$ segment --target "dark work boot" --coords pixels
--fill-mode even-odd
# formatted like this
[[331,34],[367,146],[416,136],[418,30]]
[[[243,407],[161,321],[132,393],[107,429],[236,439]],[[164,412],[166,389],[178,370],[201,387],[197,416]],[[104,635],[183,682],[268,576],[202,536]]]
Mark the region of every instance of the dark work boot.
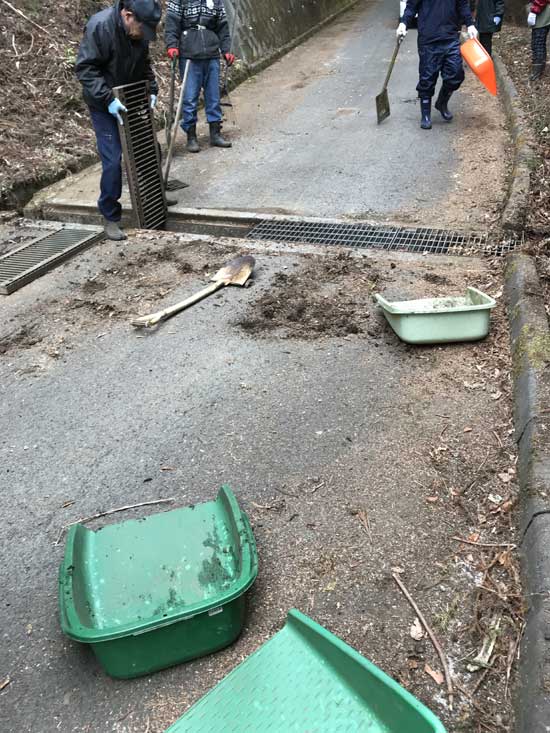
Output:
[[531,69],[531,73],[529,79],[531,81],[537,80],[542,77],[545,69],[545,63],[533,63]]
[[232,147],[232,143],[227,140],[222,136],[221,131],[221,122],[213,122],[209,123],[210,131],[210,142],[211,146],[226,148]]
[[192,125],[186,130],[187,140],[186,148],[189,152],[194,153],[199,153],[200,149],[197,139],[196,132],[196,125]]
[[427,130],[432,128],[431,115],[431,99],[420,99],[421,109],[421,121],[420,125],[422,129],[426,129]]
[[453,92],[447,88],[443,85],[440,90],[438,97],[435,103],[435,107],[440,113],[443,119],[447,122],[452,121],[453,117],[447,106],[450,98]]
[[112,240],[117,241],[121,241],[127,239],[127,235],[125,233],[120,227],[118,222],[108,220],[104,218],[104,230],[106,238]]

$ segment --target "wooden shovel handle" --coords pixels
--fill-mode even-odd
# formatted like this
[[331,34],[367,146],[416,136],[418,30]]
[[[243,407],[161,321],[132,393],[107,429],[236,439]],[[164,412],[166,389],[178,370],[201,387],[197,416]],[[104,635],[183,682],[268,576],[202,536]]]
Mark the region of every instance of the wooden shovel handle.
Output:
[[403,37],[399,37],[396,42],[394,50],[387,73],[382,90],[383,92],[387,89],[392,72],[396,61],[400,46],[403,40]]
[[150,327],[168,319],[173,315],[181,311],[190,306],[219,289],[226,284],[222,281],[217,281],[209,285],[183,301],[152,314],[136,318],[131,321],[131,325],[138,327]]

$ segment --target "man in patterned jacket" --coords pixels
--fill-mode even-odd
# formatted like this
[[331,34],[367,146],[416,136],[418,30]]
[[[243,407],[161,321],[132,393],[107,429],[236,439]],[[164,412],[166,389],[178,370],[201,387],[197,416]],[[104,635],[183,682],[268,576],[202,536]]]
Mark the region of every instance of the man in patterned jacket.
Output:
[[222,112],[220,102],[220,87],[219,83],[220,69],[219,59],[221,52],[227,64],[231,65],[236,57],[229,51],[231,42],[228,23],[223,0],[168,0],[165,29],[165,41],[170,59],[179,58],[180,72],[183,77],[186,62],[189,60],[189,68],[183,103],[183,119],[181,125],[187,136],[187,149],[191,152],[199,152],[196,131],[198,100],[202,88],[204,92],[206,117],[210,128],[210,144],[217,147],[231,147],[231,143],[221,136]]

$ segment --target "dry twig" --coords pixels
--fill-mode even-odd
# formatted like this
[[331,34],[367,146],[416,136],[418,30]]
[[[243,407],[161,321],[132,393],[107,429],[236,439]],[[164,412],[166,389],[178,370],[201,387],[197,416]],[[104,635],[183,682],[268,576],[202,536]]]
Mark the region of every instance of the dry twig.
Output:
[[393,578],[406,598],[424,627],[439,657],[444,670],[445,677],[449,702],[449,709],[453,711],[453,699],[454,697],[453,684],[449,669],[447,660],[440,644],[431,628],[426,621],[422,613],[407,589],[396,573],[392,573]]
[[119,512],[141,507],[173,502],[176,498],[163,499],[153,500],[125,506],[102,512],[83,518],[78,519],[63,526],[57,539],[54,545],[58,545],[65,531],[70,527],[76,524],[81,524]]
[[517,547],[514,543],[482,543],[462,538],[454,535],[451,539],[452,539],[458,542],[470,545],[481,547],[505,547],[513,549]]
[[38,24],[26,15],[21,11],[16,8],[7,0],[0,0],[14,12],[23,18],[49,37],[51,39],[55,42],[54,37],[49,33],[50,32]]

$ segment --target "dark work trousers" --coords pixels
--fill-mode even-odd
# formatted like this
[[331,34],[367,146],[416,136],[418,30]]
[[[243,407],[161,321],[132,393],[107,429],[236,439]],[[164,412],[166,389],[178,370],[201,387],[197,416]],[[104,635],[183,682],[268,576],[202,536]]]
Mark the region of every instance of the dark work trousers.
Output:
[[107,220],[118,222],[121,218],[121,206],[119,201],[122,191],[121,144],[117,118],[108,112],[90,108],[91,117],[96,137],[97,148],[102,164],[102,173],[100,183],[100,196],[97,203],[100,212]]
[[419,81],[417,87],[418,94],[421,99],[427,99],[433,97],[437,81],[440,73],[444,86],[450,91],[456,91],[463,82],[465,77],[458,37],[456,40],[424,44],[419,41],[418,45],[419,61]]
[[492,41],[493,33],[479,33],[479,40],[481,44],[485,49],[490,56],[492,56]]
[[532,62],[535,64],[545,64],[547,59],[547,39],[550,29],[550,25],[538,28],[533,28],[532,31],[531,41],[532,55]]
[[[191,60],[184,94],[183,107],[183,118],[181,126],[185,132],[191,126],[197,123],[197,113],[200,90],[204,89],[205,108],[206,116],[208,123],[220,122],[222,118],[219,83],[220,79],[220,62],[218,58],[213,59],[205,59]],[[180,57],[180,73],[183,78],[186,60]]]

